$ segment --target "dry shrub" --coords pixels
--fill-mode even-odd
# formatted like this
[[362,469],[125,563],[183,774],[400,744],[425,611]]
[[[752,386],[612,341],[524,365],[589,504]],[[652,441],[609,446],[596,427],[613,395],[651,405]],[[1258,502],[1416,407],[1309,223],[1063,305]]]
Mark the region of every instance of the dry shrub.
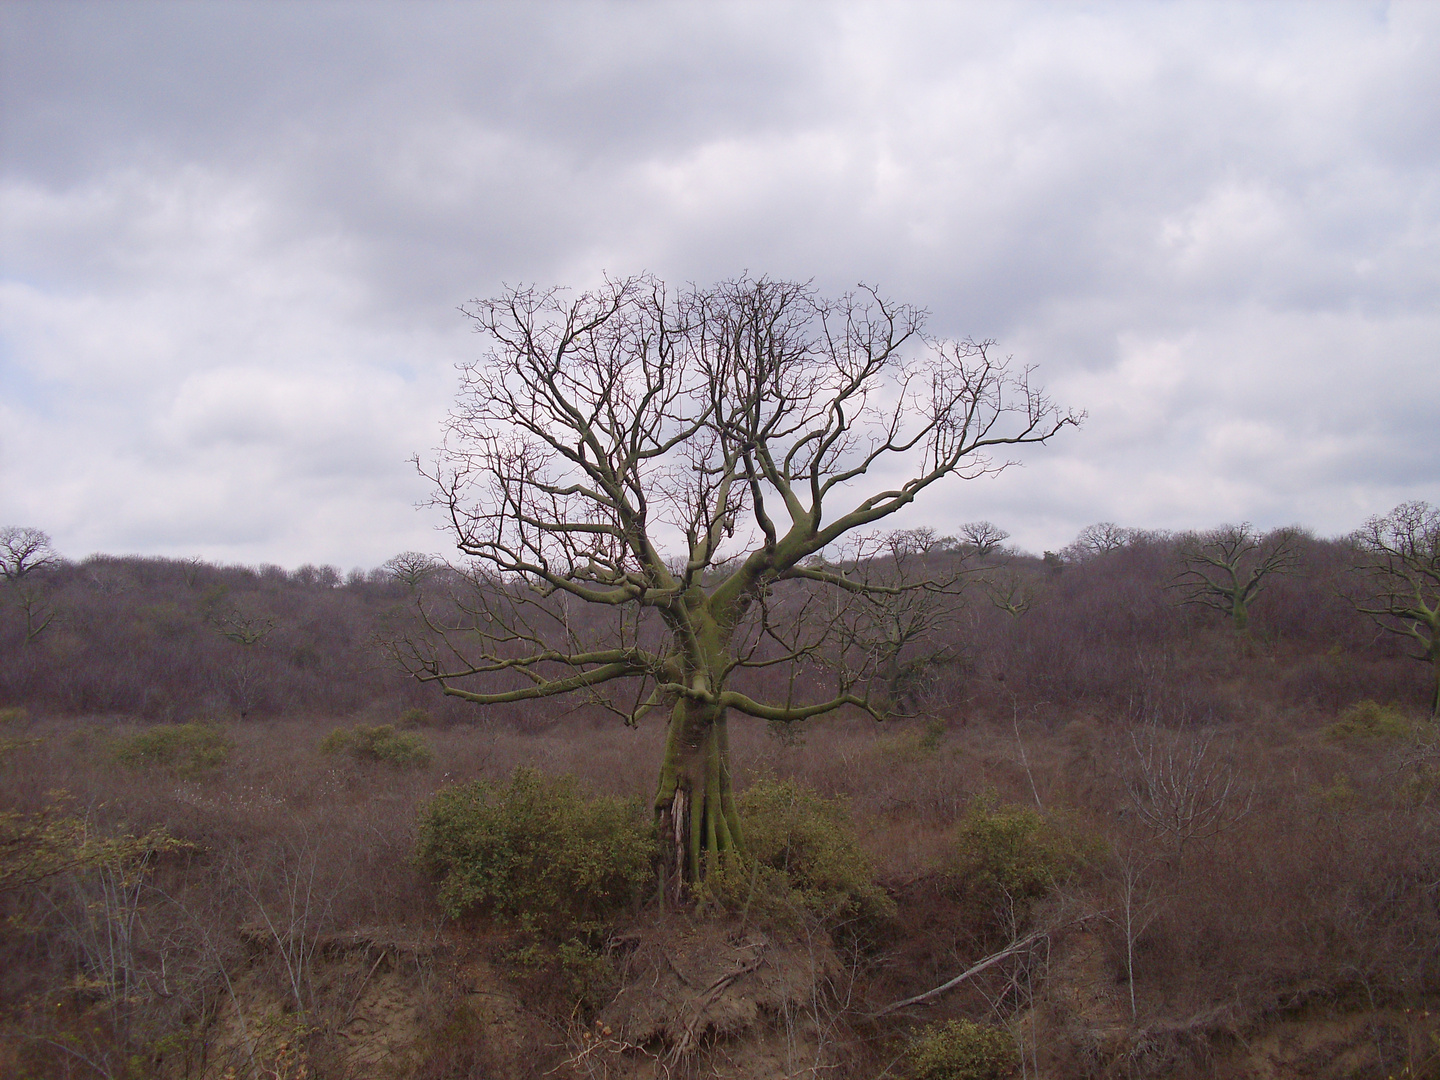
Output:
[[904,730],[877,743],[876,751],[891,767],[927,761],[935,758],[939,752],[948,727],[942,720],[932,719],[920,727]]
[[[0,915],[7,930],[0,938],[0,1001],[7,1002],[0,1019],[5,1039],[16,1051],[15,1076],[151,1075],[162,1058],[174,1064],[198,1060],[198,1044],[186,1020],[205,990],[189,981],[196,973],[193,955],[170,924],[167,900],[153,887],[153,879],[171,861],[193,849],[157,828],[141,835],[107,830],[61,803],[33,816],[0,812]],[[158,986],[169,990],[163,997],[152,992]]]
[[107,835],[59,804],[34,815],[0,811],[0,893],[39,883],[61,875],[77,873],[98,867],[123,866],[148,863],[155,856],[188,846],[165,833],[165,829],[155,829],[143,835]]
[[488,1032],[471,1006],[460,997],[440,1004],[439,1013],[428,1026],[420,1057],[413,1074],[413,1080],[458,1080],[463,1077],[479,1077],[499,1074],[500,1070],[492,1067],[495,1054],[489,1044]]
[[[1313,741],[1299,753],[1273,752],[1249,765],[1257,793],[1253,812],[1228,832],[1202,845],[1182,863],[1170,858],[1162,837],[1133,838],[1125,849],[1132,910],[1138,913],[1133,941],[1135,987],[1143,1018],[1178,1023],[1185,1017],[1210,1016],[1219,1026],[1250,1023],[1275,1012],[1316,1004],[1362,1009],[1440,989],[1440,914],[1435,883],[1440,879],[1440,823],[1433,809],[1408,798],[1388,761],[1345,753]],[[1119,921],[1127,896],[1118,891],[1108,902],[1115,917],[1111,951],[1116,978],[1125,977],[1126,942]]]
[[[1415,731],[1402,737],[1394,716],[1416,715],[1426,689],[1419,668],[1327,594],[1320,579],[1287,578],[1262,600],[1247,643],[1177,610],[1163,588],[1169,572],[1163,545],[1091,559],[1041,581],[1027,615],[972,609],[951,643],[976,657],[930,732],[844,716],[806,722],[803,745],[782,746],[761,723],[733,722],[736,779],[774,775],[849,809],[848,835],[881,866],[901,909],[857,985],[857,1000],[879,1005],[938,985],[1009,939],[1012,897],[1043,908],[1048,883],[1068,881],[1063,896],[1120,920],[1116,879],[1067,870],[1066,838],[1086,848],[1071,820],[1100,830],[1132,872],[1138,1022],[1128,1010],[1122,931],[1092,920],[1096,994],[1121,1008],[1075,1015],[1042,1051],[1078,1064],[1046,1075],[1170,1073],[1136,1049],[1178,1039],[1212,1062],[1230,1031],[1250,1032],[1316,1008],[1364,1009],[1440,991],[1439,756]],[[76,621],[33,653],[46,668],[0,670],[0,699],[42,718],[0,720],[0,768],[1,812],[43,814],[55,789],[70,790],[97,836],[140,836],[158,827],[195,845],[191,854],[158,864],[144,889],[137,973],[173,993],[104,1014],[80,1009],[72,989],[88,968],[80,928],[108,895],[98,871],[67,873],[0,895],[5,911],[33,924],[0,940],[0,1009],[8,1024],[28,1002],[59,1015],[34,1036],[78,1033],[76,1048],[117,1070],[132,1052],[154,1073],[159,1045],[201,1047],[195,1060],[217,1061],[206,1019],[227,1008],[223,976],[287,981],[279,941],[257,962],[237,931],[287,907],[301,881],[323,901],[304,931],[310,942],[377,926],[424,938],[443,922],[432,886],[412,864],[418,809],[442,786],[484,781],[501,791],[520,766],[575,774],[584,790],[631,801],[652,794],[664,726],[601,725],[594,711],[572,702],[478,710],[377,675],[358,649],[368,607],[392,602],[384,587],[285,584],[268,572],[225,578],[283,624],[254,659],[272,721],[229,725],[234,748],[224,770],[116,769],[109,733],[129,734],[133,715],[224,715],[233,695],[215,688],[239,653],[197,618],[199,596],[173,566],[113,564],[126,588],[100,593],[101,577],[63,581]],[[1218,835],[1193,838],[1179,860],[1173,838],[1147,830],[1134,802],[1135,724],[1159,724],[1165,744],[1187,745],[1215,726],[1240,791],[1254,791],[1253,806]],[[807,909],[792,878],[770,895],[758,883],[804,870],[796,856],[826,816],[778,816],[746,826],[772,871],[740,873],[724,905],[738,926],[748,898],[751,934],[771,897],[806,920],[856,901],[842,889]],[[377,769],[353,755],[311,752],[334,725],[424,726],[433,769]],[[1008,963],[944,996],[933,1016],[983,1019],[1016,1007]],[[1039,1000],[1068,998],[1077,984],[1056,964]],[[82,1075],[78,1061],[56,1050],[35,1073]],[[154,627],[156,645],[130,649],[133,624]],[[890,1063],[878,1050],[870,1066],[828,1076],[877,1076]],[[328,1033],[306,1040],[318,1075]],[[86,709],[117,714],[78,722],[56,714]],[[410,705],[433,709],[435,726],[403,712]],[[898,1029],[876,1030],[876,1045],[893,1047]],[[528,1031],[511,1040],[541,1047],[548,1036]],[[185,1076],[187,1066],[167,1052],[164,1068]],[[134,672],[103,660],[139,655]],[[307,1000],[331,992],[321,971]],[[982,815],[974,793],[997,789]],[[1391,705],[1340,710],[1365,698]],[[1322,737],[1338,715],[1343,737]],[[650,971],[630,991],[649,994]]]

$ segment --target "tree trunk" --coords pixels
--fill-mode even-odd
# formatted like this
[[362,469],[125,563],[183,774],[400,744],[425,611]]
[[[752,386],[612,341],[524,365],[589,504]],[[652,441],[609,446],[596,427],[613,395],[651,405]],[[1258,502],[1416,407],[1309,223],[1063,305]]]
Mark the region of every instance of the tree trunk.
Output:
[[680,700],[672,711],[655,805],[659,848],[658,875],[666,901],[679,905],[688,902],[690,888],[717,864],[722,852],[740,849],[741,839],[731,780],[728,737],[724,710]]
[[1431,718],[1440,721],[1440,649],[1434,649],[1432,653],[1432,664],[1434,668],[1434,687],[1432,695]]

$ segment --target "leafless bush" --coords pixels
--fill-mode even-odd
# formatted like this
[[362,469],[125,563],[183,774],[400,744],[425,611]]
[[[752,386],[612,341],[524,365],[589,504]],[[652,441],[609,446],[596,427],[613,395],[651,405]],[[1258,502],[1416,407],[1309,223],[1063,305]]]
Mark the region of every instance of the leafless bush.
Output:
[[1241,777],[1232,761],[1214,745],[1214,732],[1166,734],[1151,726],[1131,734],[1132,763],[1125,787],[1133,808],[1144,826],[1163,836],[1171,848],[1174,860],[1179,864],[1189,843],[1210,841],[1245,818],[1253,807],[1255,785]]

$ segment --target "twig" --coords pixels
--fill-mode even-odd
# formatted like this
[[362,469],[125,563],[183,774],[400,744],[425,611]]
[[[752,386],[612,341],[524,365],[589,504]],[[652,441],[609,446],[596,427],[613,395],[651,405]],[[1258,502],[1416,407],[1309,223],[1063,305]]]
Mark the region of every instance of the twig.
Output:
[[355,1009],[370,979],[380,964],[387,956],[387,950],[383,949],[367,973],[353,997],[348,1009],[345,1020],[341,1025],[342,1028],[349,1024],[354,1015]]
[[[1012,697],[1012,723],[1022,764],[1026,773],[1038,808],[1043,812],[1044,808],[1030,766],[1018,725],[1018,705]],[[1047,704],[1043,702],[1036,705],[1034,709],[1038,710],[1040,704]]]

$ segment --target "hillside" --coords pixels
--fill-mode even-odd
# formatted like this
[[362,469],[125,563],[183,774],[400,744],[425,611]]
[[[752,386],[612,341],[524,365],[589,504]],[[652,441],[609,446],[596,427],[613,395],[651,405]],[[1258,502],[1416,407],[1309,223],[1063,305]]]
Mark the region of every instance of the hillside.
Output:
[[1355,606],[1354,551],[1345,543],[1298,536],[1293,564],[1265,581],[1242,632],[1222,612],[1183,602],[1184,538],[1127,533],[1044,557],[948,548],[965,581],[923,644],[904,719],[878,723],[857,713],[787,726],[737,722],[733,751],[752,860],[713,878],[693,911],[662,911],[646,890],[561,919],[562,896],[532,891],[522,918],[496,897],[448,910],[436,867],[411,858],[432,796],[482,781],[497,806],[524,776],[575,777],[580,820],[608,796],[644,830],[664,731],[658,721],[629,728],[583,697],[476,709],[405,677],[380,644],[404,623],[410,587],[393,574],[212,566],[191,561],[107,557],[54,565],[29,579],[31,611],[55,615],[39,633],[10,595],[0,614],[4,860],[0,886],[1,1075],[197,1077],[882,1076],[1369,1077],[1440,1075],[1434,1004],[1440,991],[1440,750],[1429,711],[1433,672]]

